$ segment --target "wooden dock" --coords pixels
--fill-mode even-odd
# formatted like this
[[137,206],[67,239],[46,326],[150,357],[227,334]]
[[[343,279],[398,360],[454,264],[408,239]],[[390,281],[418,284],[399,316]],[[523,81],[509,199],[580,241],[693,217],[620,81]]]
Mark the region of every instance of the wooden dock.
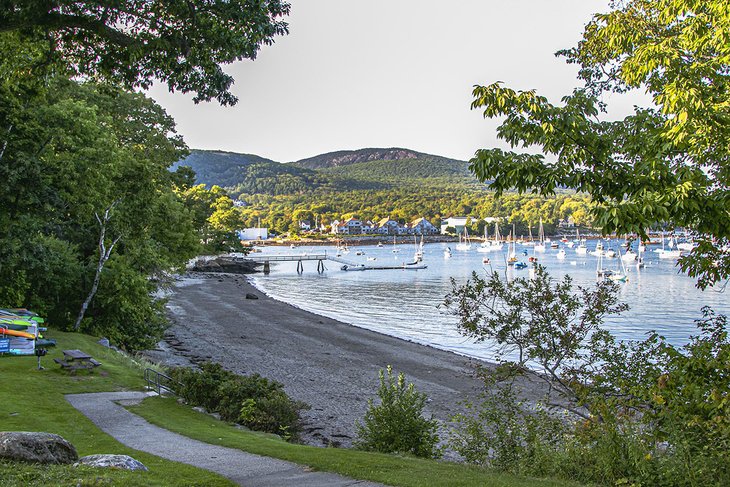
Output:
[[270,273],[270,262],[297,262],[297,272],[303,272],[303,261],[317,261],[317,272],[321,273],[325,271],[324,261],[328,260],[342,264],[341,270],[348,271],[381,270],[410,270],[427,269],[426,265],[416,262],[397,265],[371,265],[361,264],[347,260],[333,254],[325,252],[308,254],[309,253],[281,255],[260,255],[234,256],[234,260],[247,260],[264,264],[263,273]]

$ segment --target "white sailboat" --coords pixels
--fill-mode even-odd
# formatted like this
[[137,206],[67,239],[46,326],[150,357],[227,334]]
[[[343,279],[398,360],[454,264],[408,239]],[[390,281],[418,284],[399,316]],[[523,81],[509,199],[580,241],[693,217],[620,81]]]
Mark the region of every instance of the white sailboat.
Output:
[[495,222],[495,231],[493,240],[487,240],[486,227],[485,230],[485,240],[480,246],[477,250],[480,252],[485,252],[500,251],[503,249],[503,245],[500,234],[499,229],[498,223]]
[[680,258],[683,252],[677,248],[673,238],[674,237],[670,238],[668,249],[665,246],[665,240],[664,233],[662,233],[662,249],[656,249],[655,251],[660,259],[670,259],[675,260]]
[[582,255],[586,255],[588,251],[587,250],[586,239],[584,238],[580,238],[578,229],[576,229],[576,240],[578,243],[578,245],[575,250],[576,250],[576,254]]
[[595,250],[590,252],[591,255],[597,256],[601,257],[605,255],[604,248],[603,249],[603,244],[600,240],[596,243],[596,247]]
[[545,242],[546,242],[543,225],[542,219],[541,217],[539,223],[538,238],[538,242],[535,243],[534,248],[535,252],[545,252],[546,248]]
[[636,265],[637,269],[645,268],[645,264],[643,259],[643,255],[645,251],[645,246],[641,244],[641,242],[640,241],[638,248],[638,252],[637,256]]
[[601,251],[598,255],[596,271],[597,279],[602,280],[610,277],[613,273],[613,271],[609,269],[603,267],[603,252]]
[[463,241],[462,239],[462,235],[459,236],[460,240],[459,244],[456,245],[456,250],[463,251],[467,251],[471,250],[471,244],[468,235],[468,231],[466,227],[464,227],[463,237]]
[[566,253],[565,249],[562,248],[557,252],[556,257],[557,259],[562,260],[566,258]]
[[396,237],[394,234],[393,247],[392,252],[394,253],[398,253],[401,251],[399,250],[401,249],[397,248],[396,241]]
[[533,236],[531,230],[531,226],[532,225],[528,224],[528,241],[524,242],[523,245],[526,246],[530,247],[534,247],[535,243],[533,240]]
[[608,277],[611,280],[615,282],[627,282],[628,278],[624,264],[624,259],[620,255],[620,250],[618,250],[620,258],[618,260],[618,269],[610,274]]
[[423,236],[422,234],[421,239],[420,246],[418,245],[416,240],[416,236],[414,234],[414,243],[415,247],[414,260],[416,262],[421,262],[423,259]]
[[621,260],[626,263],[632,263],[637,261],[637,253],[636,253],[630,248],[628,248],[625,253],[621,256]]

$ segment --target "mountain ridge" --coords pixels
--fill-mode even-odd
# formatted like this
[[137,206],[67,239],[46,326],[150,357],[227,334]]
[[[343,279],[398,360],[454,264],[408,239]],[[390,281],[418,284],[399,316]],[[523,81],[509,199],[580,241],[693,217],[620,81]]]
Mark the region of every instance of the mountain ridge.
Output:
[[196,182],[209,186],[216,185],[226,188],[234,195],[244,193],[285,194],[298,193],[323,189],[335,191],[398,188],[415,186],[440,187],[453,186],[464,187],[479,185],[466,162],[435,155],[431,155],[403,148],[362,148],[364,149],[335,151],[288,163],[281,163],[256,155],[214,150],[191,150],[190,155],[173,165],[172,170],[183,165],[190,166],[196,173]]

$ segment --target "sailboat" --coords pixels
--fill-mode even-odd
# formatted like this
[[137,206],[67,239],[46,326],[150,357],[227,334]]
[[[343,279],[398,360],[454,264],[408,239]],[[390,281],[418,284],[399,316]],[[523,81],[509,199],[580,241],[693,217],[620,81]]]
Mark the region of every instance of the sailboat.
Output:
[[557,252],[556,257],[556,258],[562,260],[566,258],[566,254],[565,249],[562,248]]
[[494,239],[491,241],[487,240],[486,227],[485,230],[485,240],[480,246],[477,250],[480,252],[484,252],[499,251],[503,249],[503,244],[501,240],[498,223],[495,222],[495,228]]
[[507,266],[513,266],[517,269],[522,269],[528,266],[523,262],[518,260],[516,256],[515,240],[514,235],[514,224],[513,228],[508,238],[508,251]]
[[538,234],[538,242],[534,246],[534,250],[537,252],[545,252],[546,247],[545,244],[545,238],[543,226],[542,218],[540,218]]
[[528,224],[528,241],[524,242],[523,245],[525,246],[532,247],[536,244],[535,243],[533,240],[533,236],[531,230],[531,226],[532,225]]
[[637,269],[640,269],[645,267],[645,265],[643,259],[643,254],[645,251],[645,247],[640,241],[638,248],[638,252],[637,256],[636,265]]
[[576,254],[582,255],[586,255],[587,253],[586,239],[584,238],[580,238],[578,229],[576,229],[576,239],[578,243],[578,245],[576,248]]
[[609,269],[603,267],[603,252],[601,251],[598,255],[597,265],[596,269],[596,273],[598,280],[602,280],[610,277],[613,273],[613,271]]
[[619,254],[618,265],[619,269],[607,276],[611,280],[615,282],[627,282],[628,278],[624,264],[624,261],[621,255],[620,248],[618,252]]
[[446,247],[443,252],[444,254],[444,258],[449,259],[447,258],[451,258],[452,254],[451,248],[450,247]]
[[456,250],[465,251],[467,251],[471,250],[471,244],[469,240],[468,233],[468,231],[466,227],[464,227],[463,238],[463,242],[462,239],[462,235],[459,236],[460,240],[459,244],[456,245]]
[[422,234],[421,239],[420,246],[418,245],[416,240],[416,236],[414,234],[414,243],[415,247],[414,260],[416,262],[421,262],[423,259],[423,236]]
[[625,262],[630,263],[635,262],[637,259],[637,254],[629,247],[626,251],[621,257],[621,260]]
[[660,259],[673,259],[675,260],[681,257],[682,251],[677,248],[675,243],[673,237],[670,237],[668,249],[665,248],[665,239],[664,232],[662,232],[662,249],[656,249],[655,252],[657,252]]
[[579,241],[578,229],[576,229],[576,239],[566,242],[566,244],[565,244],[567,247],[572,249]]
[[393,247],[392,252],[395,253],[399,253],[400,251],[401,250],[397,248],[396,243],[396,236],[394,235]]
[[596,243],[596,247],[595,250],[590,252],[591,254],[592,255],[601,257],[605,255],[604,248],[603,249],[603,244],[600,240]]

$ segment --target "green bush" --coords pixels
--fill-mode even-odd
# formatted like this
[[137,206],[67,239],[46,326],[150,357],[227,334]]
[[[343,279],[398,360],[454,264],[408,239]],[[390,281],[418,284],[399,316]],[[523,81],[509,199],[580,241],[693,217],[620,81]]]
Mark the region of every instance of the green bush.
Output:
[[200,370],[185,368],[176,368],[171,370],[171,376],[181,384],[177,393],[190,404],[202,407],[211,412],[218,412],[224,421],[237,422],[255,430],[279,434],[287,439],[296,438],[301,429],[299,412],[309,407],[304,403],[292,400],[283,390],[283,385],[256,374],[250,375],[239,375],[224,369],[218,364],[208,362],[201,365]]
[[272,393],[257,399],[249,398],[243,402],[238,419],[240,423],[254,430],[278,434],[286,439],[296,437],[299,432],[300,420],[298,411],[309,407],[304,403],[293,401],[282,391],[273,391]]
[[379,375],[380,385],[377,393],[381,403],[377,406],[369,399],[369,407],[362,423],[357,423],[357,438],[355,445],[358,449],[388,453],[408,453],[421,457],[431,458],[440,456],[440,450],[436,447],[439,440],[437,433],[438,425],[435,419],[426,419],[422,415],[426,400],[426,395],[416,391],[412,383],[406,385],[405,376],[401,372],[396,379],[392,372],[392,368],[388,365],[387,374],[381,370]]
[[541,470],[541,465],[551,463],[553,454],[561,448],[568,427],[559,417],[550,413],[539,403],[531,407],[524,402],[518,400],[511,384],[499,384],[489,393],[485,393],[480,404],[465,403],[466,412],[453,417],[456,425],[450,433],[449,445],[468,462],[516,473],[532,473]]
[[[458,425],[451,438],[451,445],[469,462],[487,465],[508,472],[533,476],[554,476],[599,485],[730,486],[730,346],[726,317],[704,307],[702,319],[696,321],[699,332],[683,347],[674,346],[656,332],[639,341],[620,341],[602,327],[602,316],[622,310],[615,285],[600,283],[594,291],[580,288],[576,294],[568,277],[557,283],[540,267],[532,280],[518,278],[505,283],[497,274],[486,280],[476,275],[465,286],[454,285],[454,292],[444,301],[460,318],[461,333],[497,345],[497,353],[513,352],[517,360],[506,360],[492,372],[488,385],[503,384],[504,389],[492,390],[483,405],[456,419]],[[555,410],[526,407],[512,396],[510,387],[518,377],[524,383],[545,384],[543,401]]]

